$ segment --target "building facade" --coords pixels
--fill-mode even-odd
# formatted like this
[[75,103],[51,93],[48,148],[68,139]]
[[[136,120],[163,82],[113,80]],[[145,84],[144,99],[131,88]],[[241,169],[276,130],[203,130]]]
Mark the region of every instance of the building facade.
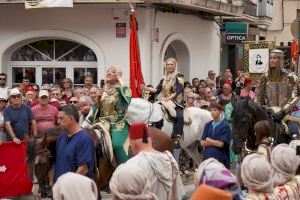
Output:
[[274,2],[274,13],[276,13],[273,18],[272,23],[269,28],[267,32],[267,36],[266,39],[271,41],[275,41],[276,45],[278,46],[287,45],[294,37],[292,36],[291,29],[291,25],[294,20],[300,17],[300,1],[298,0],[277,0],[275,1]]
[[[125,82],[129,81],[129,38],[130,32],[129,3],[96,3],[81,3],[76,0],[73,8],[32,9],[25,10],[23,1],[15,0],[1,0],[0,5],[0,50],[1,72],[8,73],[8,84],[12,85],[20,82],[22,76],[29,76],[31,81],[40,84],[48,82],[55,83],[59,81],[64,77],[69,77],[77,84],[81,84],[83,76],[89,74],[95,77],[95,83],[100,84],[101,79],[104,79],[106,68],[111,65],[118,65],[123,69]],[[222,13],[217,10],[204,11],[211,5],[207,5],[200,9],[200,5],[195,11],[188,6],[181,7],[181,4],[166,4],[171,6],[141,2],[133,4],[137,14],[139,40],[142,69],[146,83],[157,84],[164,74],[163,63],[167,57],[175,57],[179,64],[179,70],[185,75],[185,79],[189,80],[195,77],[205,78],[209,69],[213,69],[218,72],[220,64],[220,28],[213,18],[206,19],[207,13],[211,16],[220,14],[233,15],[239,12],[239,7],[219,1],[217,3],[225,8],[229,8]]]

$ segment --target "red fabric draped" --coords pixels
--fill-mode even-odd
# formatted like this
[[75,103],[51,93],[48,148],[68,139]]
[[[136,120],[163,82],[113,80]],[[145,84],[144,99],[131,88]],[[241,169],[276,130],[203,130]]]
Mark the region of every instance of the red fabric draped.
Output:
[[0,198],[8,197],[12,197],[21,195],[30,194],[32,190],[33,185],[29,178],[27,166],[25,162],[26,153],[26,149],[27,143],[23,142],[18,145],[13,142],[7,142],[0,145]]
[[130,86],[133,98],[138,98],[142,96],[141,85],[142,84],[144,84],[143,74],[142,74],[140,58],[139,47],[137,30],[135,12],[132,12],[130,16],[131,18],[131,24],[130,41],[130,45],[129,43],[130,49]]
[[291,50],[291,57],[297,59],[298,57],[299,50],[298,47],[298,42],[295,38],[293,41],[292,39]]

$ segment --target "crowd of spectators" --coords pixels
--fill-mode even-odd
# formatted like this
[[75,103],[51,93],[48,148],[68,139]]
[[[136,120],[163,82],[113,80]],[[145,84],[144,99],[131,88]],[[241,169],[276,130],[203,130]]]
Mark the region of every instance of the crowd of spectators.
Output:
[[[198,166],[191,164],[195,172],[195,192],[191,194],[185,194],[180,180],[173,177],[179,177],[180,164],[169,153],[159,154],[153,149],[150,142],[145,143],[140,138],[131,140],[133,152],[138,155],[116,169],[110,183],[110,187],[115,199],[207,199],[232,199],[236,200],[245,199],[300,199],[300,177],[297,171],[300,164],[300,158],[298,154],[300,141],[295,140],[289,145],[278,145],[273,149],[265,149],[263,144],[256,153],[246,156],[241,164],[241,182],[237,179],[235,174],[230,171],[230,155],[229,151],[230,141],[230,127],[222,116],[224,109],[232,100],[241,97],[249,97],[255,101],[259,82],[251,79],[249,74],[238,71],[235,80],[229,69],[226,69],[223,77],[217,76],[215,72],[210,70],[207,75],[207,79],[194,78],[191,83],[185,81],[184,88],[185,107],[197,107],[211,111],[213,120],[206,125],[203,136],[199,142],[205,149],[203,153],[205,161]],[[62,106],[70,104],[75,106],[80,114],[79,125],[82,125],[90,110],[96,107],[98,98],[102,93],[102,88],[92,84],[94,79],[90,76],[86,76],[82,87],[73,88],[72,79],[64,78],[61,84],[52,85],[44,84],[40,87],[36,84],[30,83],[28,78],[24,77],[22,83],[17,87],[9,89],[6,85],[7,75],[0,72],[0,143],[12,140],[18,143],[22,140],[38,135],[57,124],[58,113]],[[58,199],[63,199],[67,195],[86,198],[85,194],[90,195],[92,199],[96,199],[98,195],[93,181],[77,174],[67,173],[59,178],[53,189],[53,195]],[[267,123],[263,121],[253,126],[259,138],[257,145],[263,143],[269,130]],[[156,100],[154,95],[146,91],[142,97],[152,102]],[[214,140],[209,137],[220,133],[219,138]],[[76,184],[71,189],[66,186],[71,182]],[[76,194],[71,191],[81,191],[85,193]],[[148,174],[145,174],[145,168],[149,168]],[[213,148],[208,147],[218,147],[218,152]],[[152,168],[159,165],[164,167]],[[87,186],[82,190],[83,185]],[[299,110],[294,109],[294,113]],[[295,114],[295,118],[300,117]],[[174,193],[174,188],[178,187]]]

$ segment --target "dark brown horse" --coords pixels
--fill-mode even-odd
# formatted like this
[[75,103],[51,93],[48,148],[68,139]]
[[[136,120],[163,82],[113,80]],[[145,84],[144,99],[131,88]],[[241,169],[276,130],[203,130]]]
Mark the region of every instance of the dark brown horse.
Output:
[[49,186],[52,185],[52,177],[50,174],[48,177],[48,173],[53,171],[53,165],[55,153],[55,147],[56,141],[62,131],[59,127],[55,127],[48,130],[37,138],[32,139],[28,142],[27,149],[27,156],[26,160],[29,168],[30,177],[33,181],[34,175],[37,177],[37,182],[39,186],[39,191],[43,198],[49,196]]
[[[114,158],[112,162],[111,162],[106,153],[103,149],[105,149],[97,145],[103,145],[102,141],[98,141],[100,142],[96,145],[96,151],[98,167],[98,171],[99,173],[96,180],[99,190],[109,191],[108,190],[109,182],[112,175],[117,166],[117,163],[114,156]],[[174,144],[172,139],[164,132],[159,129],[151,127],[149,127],[149,133],[152,140],[152,142],[153,148],[161,152],[163,152],[167,150],[171,152],[173,151],[173,148]],[[89,131],[93,138],[96,138],[96,134],[94,130],[95,129],[90,129]],[[130,150],[129,152],[129,156],[133,156],[131,155],[130,154]]]
[[[47,188],[50,188],[49,182],[51,186],[52,180],[52,175],[49,181],[48,174],[51,169],[53,169],[53,164],[55,153],[55,145],[59,135],[63,131],[58,127],[50,129],[38,138],[29,141],[27,148],[27,161],[31,177],[36,176],[39,187],[39,191],[42,197],[46,197],[48,195]],[[100,190],[108,190],[109,181],[117,165],[115,161],[111,162],[109,160],[101,145],[103,145],[103,141],[99,140],[94,130],[90,128],[89,132],[94,141],[96,149],[96,161],[95,165],[96,167],[95,180],[97,184],[100,195]],[[173,148],[173,142],[171,138],[165,133],[158,129],[149,127],[150,136],[152,139],[153,147],[157,150],[162,152],[168,150],[172,152]]]

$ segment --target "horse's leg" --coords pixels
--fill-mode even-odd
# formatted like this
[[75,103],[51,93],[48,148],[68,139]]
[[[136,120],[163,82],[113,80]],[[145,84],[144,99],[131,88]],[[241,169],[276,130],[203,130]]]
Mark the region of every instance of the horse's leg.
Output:
[[198,166],[202,161],[203,156],[200,154],[198,150],[199,142],[197,139],[196,141],[195,141],[191,144],[185,148],[185,150],[191,158],[195,161]]
[[54,170],[54,166],[52,166],[50,170],[49,169],[47,176],[48,174],[48,184],[52,189],[53,183]]
[[48,197],[47,196],[47,190],[46,185],[43,181],[43,183],[39,183],[39,192],[41,193],[41,197],[44,198]]

